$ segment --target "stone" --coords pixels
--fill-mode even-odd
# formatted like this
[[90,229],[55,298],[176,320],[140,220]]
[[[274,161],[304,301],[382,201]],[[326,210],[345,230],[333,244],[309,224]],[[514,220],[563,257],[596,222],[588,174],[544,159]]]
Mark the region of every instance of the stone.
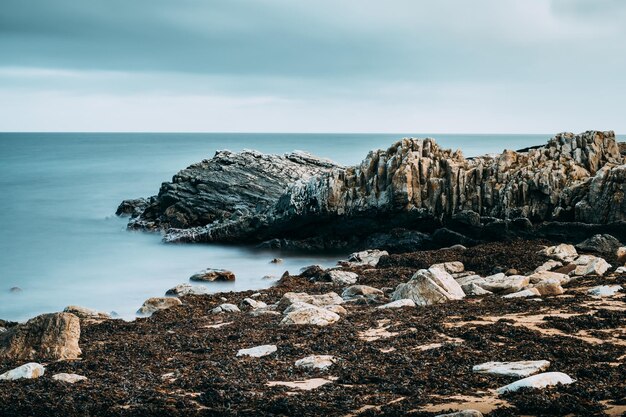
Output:
[[587,252],[594,252],[606,255],[614,255],[621,246],[621,242],[614,237],[608,234],[597,234],[581,242],[576,245],[576,249]]
[[455,274],[464,272],[465,270],[463,263],[462,263],[458,261],[454,261],[452,262],[448,262],[436,264],[430,266],[430,269],[434,268],[438,268],[441,269],[450,274]]
[[83,381],[87,380],[87,377],[81,375],[70,373],[59,373],[52,376],[52,379],[62,382],[73,384],[77,382]]
[[469,296],[479,296],[493,294],[491,291],[486,290],[479,285],[475,283],[470,283],[468,284],[462,285],[462,288],[465,294]]
[[277,351],[277,345],[262,345],[254,347],[245,349],[241,349],[237,352],[236,356],[240,357],[241,356],[248,356],[252,357],[257,358],[269,355]]
[[625,246],[621,246],[615,250],[615,255],[619,262],[623,262],[622,263],[626,261],[626,248]]
[[569,283],[571,279],[571,277],[565,274],[549,271],[539,271],[532,274],[528,277],[531,284],[536,284],[543,281],[550,280],[557,280],[562,285]]
[[340,320],[340,316],[337,314],[324,308],[311,305],[311,306],[300,308],[294,311],[287,313],[280,324],[283,325],[307,325],[326,326],[334,323]]
[[8,290],[12,293],[20,293],[24,291],[19,287],[12,287]]
[[277,306],[279,310],[284,310],[292,304],[296,302],[302,302],[310,304],[314,306],[323,306],[337,304],[342,304],[344,301],[339,295],[334,292],[318,295],[310,295],[306,293],[302,293],[286,292],[280,300]]
[[555,296],[563,294],[565,292],[563,288],[560,283],[560,280],[552,278],[553,279],[545,279],[534,285],[534,289],[535,289],[539,292],[541,296]]
[[347,315],[348,312],[347,311],[343,306],[339,305],[330,305],[322,307],[327,310],[337,314],[341,316]]
[[465,409],[467,410],[463,410],[456,412],[445,414],[441,414],[434,416],[437,417],[483,417],[483,415],[480,411],[472,409]]
[[416,307],[416,302],[411,299],[399,299],[391,302],[377,307],[377,309],[394,309],[406,307]]
[[0,380],[5,381],[9,381],[21,379],[33,379],[38,378],[44,375],[45,371],[45,367],[38,363],[31,362],[20,366],[16,368],[6,372],[0,375]]
[[66,307],[62,312],[73,314],[81,319],[89,319],[99,321],[109,319],[112,317],[109,313],[103,312],[98,311],[84,307],[72,305]]
[[593,275],[602,276],[612,267],[602,258],[597,257],[590,255],[582,255],[575,260],[576,268],[571,274],[578,276],[582,276]]
[[474,282],[477,285],[488,291],[499,294],[505,294],[517,292],[528,286],[530,282],[529,277],[518,275],[507,276],[503,273],[499,273],[481,279]]
[[540,251],[540,253],[550,258],[558,261],[567,262],[572,262],[578,255],[576,249],[573,245],[567,244],[561,244],[553,246],[547,247]]
[[452,300],[459,300],[465,297],[465,294],[460,286],[451,275],[439,268],[432,268],[427,270],[425,269],[420,270],[414,274],[410,281],[403,284],[399,284],[391,296],[392,300],[411,299],[418,305],[423,306],[441,303]]
[[616,274],[626,274],[626,266],[619,266],[615,271]]
[[326,274],[331,282],[335,284],[344,286],[351,285],[355,284],[358,279],[358,274],[352,272],[337,270],[330,270]]
[[229,270],[208,268],[193,275],[189,279],[192,281],[215,282],[231,281],[235,281],[235,274]]
[[514,392],[522,388],[529,388],[540,389],[559,384],[567,385],[575,382],[566,374],[559,372],[547,372],[531,376],[517,381],[497,389],[496,392],[499,394],[503,394],[509,392]]
[[517,298],[536,297],[541,295],[541,294],[538,289],[534,288],[528,288],[517,292],[504,295],[503,298]]
[[242,307],[252,309],[254,310],[267,308],[268,306],[265,302],[252,299],[253,298],[245,298],[242,302]]
[[538,267],[533,271],[536,273],[546,271],[551,271],[555,269],[563,266],[563,263],[558,261],[553,260],[549,260],[544,263]]
[[79,318],[73,314],[67,313],[52,313],[41,315],[29,320],[25,323],[11,327],[5,332],[0,334],[0,359],[15,360],[40,360],[44,359],[57,360],[77,359],[81,354],[79,343],[81,331]]
[[540,360],[536,361],[526,361],[504,362],[488,362],[478,365],[473,366],[472,371],[476,373],[490,374],[499,375],[519,377],[521,378],[530,376],[537,373],[542,372],[549,368],[551,362],[544,360]]
[[368,298],[380,298],[384,297],[384,292],[381,290],[370,286],[362,285],[352,285],[344,290],[341,295],[344,300],[352,299],[360,296]]
[[381,257],[389,255],[387,251],[381,250],[373,249],[364,251],[352,253],[348,258],[348,260],[340,262],[342,264],[348,266],[370,266],[375,267],[378,263]]
[[202,295],[209,294],[210,290],[206,286],[202,285],[193,285],[186,283],[181,283],[170,289],[166,291],[165,296],[173,296],[180,297],[178,296],[197,295]]
[[602,285],[591,288],[587,291],[590,295],[598,297],[612,297],[618,292],[623,290],[623,287],[620,285]]
[[271,260],[270,263],[277,264],[283,263],[283,259],[281,258],[275,258]]
[[229,313],[233,313],[242,311],[236,306],[236,305],[228,303],[224,303],[212,309],[211,312],[212,314]]
[[322,277],[326,275],[326,270],[322,266],[318,265],[311,265],[301,269],[299,275],[302,277],[308,278],[312,281],[317,281],[322,279]]
[[295,362],[295,366],[298,367],[308,369],[316,369],[325,370],[333,366],[336,362],[335,356],[330,355],[313,355],[300,359]]
[[171,308],[182,304],[181,300],[175,297],[153,297],[146,300],[137,312],[137,314],[144,315],[148,316],[153,314],[154,312]]

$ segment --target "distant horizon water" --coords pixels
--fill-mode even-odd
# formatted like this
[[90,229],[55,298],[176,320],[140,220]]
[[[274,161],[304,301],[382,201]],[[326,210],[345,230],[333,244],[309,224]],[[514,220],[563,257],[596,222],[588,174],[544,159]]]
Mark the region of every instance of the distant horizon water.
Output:
[[[295,274],[303,266],[317,263],[329,267],[346,254],[315,254],[299,255],[257,250],[247,246],[204,245],[164,245],[159,234],[126,231],[126,219],[114,216],[117,206],[124,199],[149,196],[157,193],[162,182],[170,180],[175,173],[193,163],[213,156],[217,149],[254,149],[267,153],[282,153],[300,149],[345,165],[357,164],[373,149],[386,148],[401,137],[434,137],[442,147],[462,150],[467,157],[544,144],[553,134],[457,134],[405,133],[356,134],[288,133],[88,133],[68,132],[34,133],[0,133],[0,209],[3,214],[0,220],[0,319],[21,321],[42,313],[59,311],[68,305],[79,305],[107,312],[115,311],[123,318],[131,318],[146,298],[163,295],[167,289],[187,281],[190,275],[206,267],[225,268],[235,272],[237,279],[233,284],[206,284],[213,291],[236,291],[269,287],[273,281],[262,279],[264,275],[280,276],[286,269]],[[273,257],[285,258],[284,264],[270,264]],[[10,292],[11,287],[19,287],[21,292]]]

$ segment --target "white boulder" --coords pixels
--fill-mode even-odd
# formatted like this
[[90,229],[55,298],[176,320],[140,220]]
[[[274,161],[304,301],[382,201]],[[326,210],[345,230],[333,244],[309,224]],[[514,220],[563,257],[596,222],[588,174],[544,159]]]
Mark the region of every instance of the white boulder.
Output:
[[328,310],[328,309],[312,305],[309,305],[287,313],[281,322],[281,325],[307,325],[326,326],[334,323],[340,320],[340,316],[336,313]]
[[504,362],[487,362],[479,365],[475,365],[472,369],[473,372],[477,373],[501,375],[519,377],[527,377],[534,374],[545,371],[550,366],[550,362],[545,360],[539,360],[537,361],[526,361]]
[[339,270],[331,270],[327,272],[328,279],[335,284],[345,286],[352,285],[356,283],[358,279],[358,274],[352,272]]
[[177,306],[182,304],[179,298],[173,297],[154,297],[148,299],[144,302],[142,306],[137,312],[138,314],[145,315],[150,315],[157,311],[166,309]]
[[306,293],[300,293],[288,292],[283,295],[278,304],[278,309],[283,310],[285,309],[295,302],[302,302],[317,306],[323,306],[337,304],[342,304],[344,301],[338,294],[334,292],[318,295],[310,295]]
[[398,285],[396,289],[391,296],[392,300],[411,299],[418,305],[422,306],[442,303],[451,300],[459,300],[465,297],[463,290],[450,274],[439,268],[427,269],[418,270],[407,283]]
[[212,315],[213,314],[228,313],[233,313],[242,311],[235,305],[230,303],[224,303],[220,305],[211,310]]
[[62,382],[73,384],[82,381],[87,380],[87,377],[81,375],[68,373],[59,373],[52,376],[52,379]]
[[578,254],[574,246],[570,244],[559,244],[559,245],[547,247],[540,251],[540,253],[552,259],[559,260],[557,261],[572,262],[578,255]]
[[0,380],[32,379],[41,377],[45,372],[45,367],[38,363],[31,362],[23,365],[11,370],[4,373],[0,375]]
[[369,250],[358,252],[353,253],[349,256],[347,261],[340,262],[341,264],[351,266],[376,266],[382,256],[388,255],[388,252],[375,249]]
[[547,372],[528,377],[517,381],[497,389],[496,392],[499,394],[516,391],[522,388],[534,388],[539,389],[560,384],[566,385],[575,382],[573,379],[566,374],[559,372]]
[[241,357],[239,356],[261,357],[269,355],[277,351],[277,345],[262,345],[254,347],[245,349],[241,349],[237,352],[236,356]]
[[324,370],[329,368],[335,364],[336,360],[334,356],[330,355],[312,355],[296,361],[294,366],[309,369],[317,369]]
[[620,285],[603,285],[597,286],[592,288],[588,290],[588,293],[593,296],[600,297],[610,297],[615,295],[615,294],[624,288]]
[[504,295],[503,298],[521,298],[532,297],[536,297],[541,295],[539,291],[535,288],[528,288],[517,292]]

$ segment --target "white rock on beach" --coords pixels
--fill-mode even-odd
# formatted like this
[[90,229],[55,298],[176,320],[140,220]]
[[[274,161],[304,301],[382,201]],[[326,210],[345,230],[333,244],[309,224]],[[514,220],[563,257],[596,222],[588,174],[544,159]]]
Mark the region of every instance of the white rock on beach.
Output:
[[535,273],[545,271],[550,271],[552,270],[563,266],[563,263],[555,260],[551,260],[547,261],[538,267],[534,270]]
[[493,294],[491,291],[486,290],[477,284],[475,283],[470,283],[468,284],[462,285],[462,288],[466,295],[471,296],[477,296]]
[[441,269],[450,274],[454,274],[464,272],[465,268],[463,263],[458,261],[454,261],[452,262],[448,262],[431,265],[429,269],[436,268],[437,268]]
[[538,290],[541,296],[555,296],[563,294],[565,292],[560,283],[560,280],[552,278],[553,279],[548,279],[538,282],[540,283],[535,284],[534,289]]
[[537,361],[525,361],[503,362],[488,362],[473,366],[472,371],[476,373],[490,374],[510,376],[521,377],[526,377],[546,370],[550,366],[550,362],[545,360],[539,360]]
[[138,314],[145,315],[150,315],[157,311],[166,309],[177,306],[182,304],[179,298],[173,297],[153,297],[148,299],[144,302],[142,306],[137,312]]
[[245,307],[249,308],[254,310],[259,309],[267,308],[268,307],[266,303],[262,301],[255,300],[251,298],[245,298],[242,302],[242,306]]
[[566,385],[575,382],[566,374],[559,372],[547,372],[528,377],[517,381],[497,389],[496,392],[499,394],[516,391],[522,388],[543,388],[560,384]]
[[278,310],[284,310],[292,304],[298,302],[302,302],[317,306],[323,306],[337,304],[342,304],[344,301],[338,294],[334,292],[318,295],[310,295],[306,293],[300,293],[288,292],[283,295],[278,304]]
[[340,316],[336,313],[332,312],[325,308],[311,305],[287,313],[280,324],[283,325],[307,325],[326,326],[334,323],[340,320]]
[[317,369],[324,370],[329,368],[334,365],[336,361],[334,356],[330,355],[312,355],[296,361],[295,364],[296,367],[311,369]]
[[369,286],[363,285],[352,285],[344,290],[342,294],[342,298],[346,300],[352,299],[360,296],[370,298],[377,298],[385,296],[382,290]]
[[609,264],[602,258],[590,255],[581,255],[575,260],[576,268],[572,273],[573,275],[580,276],[595,275],[599,276],[603,276],[605,272],[611,268],[611,265]]
[[377,309],[394,309],[406,307],[416,307],[416,303],[411,299],[398,299],[400,300],[393,301],[391,302],[377,307]]
[[11,370],[4,373],[0,375],[0,380],[32,379],[41,377],[45,372],[45,367],[38,363],[31,362],[23,365]]
[[598,297],[610,297],[615,295],[615,294],[624,288],[620,285],[600,285],[602,286],[597,286],[589,289],[588,292],[590,295]]
[[529,288],[513,293],[504,295],[503,298],[521,298],[532,297],[536,297],[541,295],[539,291],[535,288]]
[[531,283],[535,284],[547,280],[554,279],[558,280],[561,285],[564,285],[570,282],[572,278],[568,275],[560,273],[549,271],[540,271],[532,274],[528,277]]
[[236,356],[240,357],[241,356],[248,356],[257,358],[269,355],[277,351],[277,345],[262,345],[254,347],[245,349],[241,349],[237,352]]
[[540,251],[540,253],[552,259],[559,260],[557,261],[572,262],[578,255],[578,254],[574,246],[570,244],[559,244],[559,245],[547,247]]
[[78,317],[82,319],[105,320],[111,318],[111,315],[108,313],[95,310],[80,306],[70,305],[65,308],[62,312],[73,314]]
[[330,280],[335,284],[345,286],[352,285],[356,283],[358,279],[358,274],[352,272],[339,270],[331,270],[327,272],[327,274]]
[[242,311],[234,304],[228,303],[224,303],[220,305],[211,310],[212,315],[213,314],[228,313],[233,313]]
[[341,261],[340,264],[348,266],[376,266],[382,256],[388,255],[388,252],[375,249],[369,250],[358,252],[353,253],[349,256],[347,261]]
[[72,384],[82,381],[87,380],[87,377],[81,375],[68,373],[60,373],[53,375],[52,378],[57,381],[64,382]]
[[474,283],[478,285],[482,288],[491,292],[501,294],[505,294],[517,292],[525,288],[530,282],[528,277],[520,275],[515,275],[507,276],[503,273],[498,273],[475,281]]
[[463,290],[450,274],[439,268],[422,269],[415,273],[409,282],[403,284],[399,284],[391,296],[392,300],[411,299],[418,305],[422,306],[442,303],[451,300],[459,300],[465,297]]
[[170,296],[200,295],[209,294],[210,290],[206,286],[202,285],[196,285],[196,286],[186,283],[181,283],[170,289],[166,291],[165,295]]

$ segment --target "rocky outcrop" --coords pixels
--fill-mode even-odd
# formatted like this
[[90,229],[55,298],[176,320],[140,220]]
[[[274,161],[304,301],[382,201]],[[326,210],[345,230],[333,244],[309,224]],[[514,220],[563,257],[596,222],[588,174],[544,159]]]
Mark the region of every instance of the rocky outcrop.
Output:
[[73,314],[67,313],[52,313],[38,316],[24,323],[10,328],[0,335],[0,359],[23,360],[36,360],[45,359],[56,360],[75,359],[80,356],[79,340],[81,331],[79,318]]
[[237,153],[224,150],[216,152],[214,157],[192,165],[176,174],[171,181],[163,183],[157,196],[146,199],[124,200],[117,209],[118,215],[131,215],[129,228],[146,229],[187,228],[207,225],[217,220],[232,219],[249,215],[259,209],[274,204],[290,183],[305,180],[338,166],[331,161],[319,158],[303,152],[295,152],[283,155],[268,155],[248,150]]

